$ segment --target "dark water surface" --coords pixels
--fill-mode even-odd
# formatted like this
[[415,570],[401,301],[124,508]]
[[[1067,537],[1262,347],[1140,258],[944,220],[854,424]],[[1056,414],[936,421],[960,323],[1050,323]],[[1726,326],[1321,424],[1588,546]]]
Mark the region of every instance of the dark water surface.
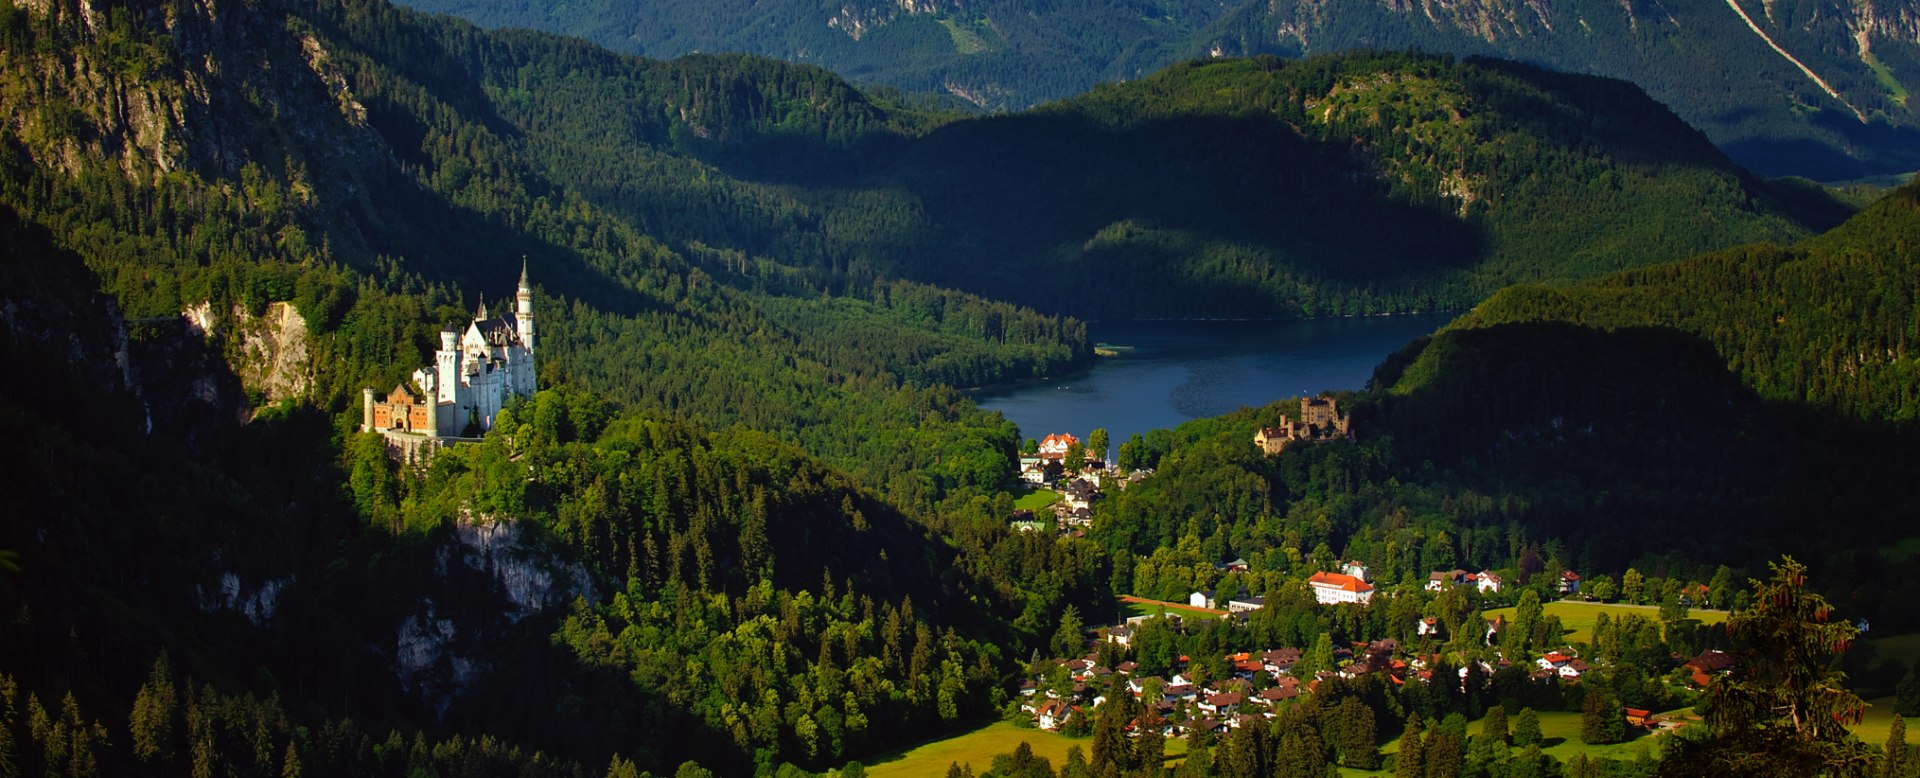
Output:
[[1023,437],[1038,438],[1054,432],[1069,432],[1084,440],[1092,428],[1106,427],[1115,448],[1132,433],[1176,426],[1190,419],[1224,414],[1243,406],[1261,406],[1280,398],[1329,390],[1362,388],[1382,359],[1411,340],[1439,328],[1456,313],[1270,322],[1133,322],[1090,325],[1090,338],[1120,354],[1102,358],[1088,371],[1059,378],[1001,386],[973,393],[983,408],[999,411],[1019,426]]

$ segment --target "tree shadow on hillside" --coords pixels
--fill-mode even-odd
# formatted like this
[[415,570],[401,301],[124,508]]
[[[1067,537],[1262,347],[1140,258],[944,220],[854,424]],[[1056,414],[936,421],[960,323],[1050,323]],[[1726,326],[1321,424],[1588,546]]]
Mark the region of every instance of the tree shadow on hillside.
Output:
[[1399,466],[1414,474],[1429,466],[1450,471],[1475,492],[1520,499],[1517,518],[1539,537],[1563,538],[1572,554],[1600,569],[1624,569],[1649,555],[1755,564],[1789,548],[1802,558],[1841,565],[1875,581],[1841,594],[1851,606],[1870,608],[1876,621],[1889,612],[1878,604],[1899,601],[1874,587],[1897,590],[1902,579],[1892,568],[1859,555],[1881,538],[1905,536],[1909,506],[1920,504],[1920,460],[1914,460],[1915,430],[1855,419],[1828,408],[1761,399],[1727,369],[1727,360],[1697,336],[1661,328],[1593,329],[1554,321],[1446,331],[1413,348],[1391,391],[1353,421],[1356,429],[1390,437]]

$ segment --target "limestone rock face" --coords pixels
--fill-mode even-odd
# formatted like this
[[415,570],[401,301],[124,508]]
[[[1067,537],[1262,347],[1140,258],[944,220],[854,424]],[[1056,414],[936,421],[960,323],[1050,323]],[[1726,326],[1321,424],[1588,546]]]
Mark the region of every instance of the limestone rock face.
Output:
[[471,569],[485,573],[497,581],[511,607],[508,616],[513,622],[553,607],[563,607],[577,597],[594,597],[594,590],[586,570],[577,564],[567,563],[551,551],[531,542],[525,527],[517,521],[463,515],[455,528],[461,551],[461,562]]
[[199,336],[212,352],[223,353],[246,396],[242,398],[223,398],[213,375],[204,376],[195,383],[194,398],[212,404],[235,402],[234,412],[241,421],[249,420],[257,412],[249,398],[257,399],[266,405],[307,398],[315,381],[315,370],[309,350],[309,336],[306,320],[290,302],[271,302],[258,317],[239,305],[219,316],[207,302],[183,309],[181,316],[188,331]]
[[[435,582],[396,626],[392,670],[402,687],[442,713],[488,669],[488,646],[502,636],[511,634],[523,620],[560,608],[578,598],[598,597],[587,570],[539,541],[537,534],[519,520],[463,512],[435,552]],[[485,608],[462,607],[453,613],[442,602],[472,603],[478,601],[493,603]]]

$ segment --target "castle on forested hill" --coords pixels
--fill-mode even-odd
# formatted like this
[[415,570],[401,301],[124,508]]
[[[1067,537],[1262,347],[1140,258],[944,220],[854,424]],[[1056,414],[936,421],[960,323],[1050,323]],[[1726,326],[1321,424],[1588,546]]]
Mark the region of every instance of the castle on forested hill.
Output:
[[1253,442],[1268,456],[1276,455],[1293,442],[1330,440],[1343,437],[1351,439],[1352,435],[1347,416],[1339,412],[1335,401],[1331,398],[1301,397],[1301,420],[1283,419],[1279,426],[1258,429]]
[[535,339],[531,291],[524,262],[512,313],[490,316],[483,300],[464,333],[452,326],[441,332],[434,364],[415,371],[410,386],[403,383],[379,399],[372,388],[363,389],[363,431],[379,431],[408,458],[452,439],[477,437],[492,427],[495,418],[511,396],[530,396],[535,390]]

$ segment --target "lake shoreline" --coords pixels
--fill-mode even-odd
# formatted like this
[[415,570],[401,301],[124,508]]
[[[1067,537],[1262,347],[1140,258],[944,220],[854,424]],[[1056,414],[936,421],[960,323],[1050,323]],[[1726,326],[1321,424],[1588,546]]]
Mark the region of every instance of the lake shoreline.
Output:
[[1382,361],[1415,339],[1443,327],[1458,314],[1451,312],[1258,320],[1234,319],[1131,320],[1112,324],[1089,324],[1088,337],[1104,355],[1065,373],[961,390],[981,409],[999,412],[1019,427],[1024,438],[1065,431],[1084,437],[1093,428],[1106,428],[1116,440],[1126,440],[1131,433],[1170,428],[1190,420],[1229,413],[1241,407],[1259,407],[1279,399],[1323,391],[1362,389]]
[[[1429,312],[1413,311],[1309,317],[1172,317],[1102,320],[1080,320],[1090,326],[1124,326],[1133,324],[1265,324],[1346,321],[1358,319],[1383,319],[1432,316],[1457,316],[1469,309],[1444,309]],[[1138,348],[1130,344],[1100,340],[1091,342],[1092,355],[1083,362],[1074,362],[1072,371],[1056,377],[1034,377],[1011,379],[970,386],[953,388],[971,399],[977,394],[1014,389],[1026,384],[1056,381],[1086,374],[1097,368],[1102,360],[1113,358]]]
[[1120,325],[1132,323],[1174,323],[1189,322],[1212,323],[1266,323],[1328,321],[1369,318],[1382,318],[1418,316],[1456,315],[1466,313],[1470,309],[1442,309],[1431,311],[1409,311],[1357,314],[1346,314],[1304,317],[1147,317],[1105,320],[1101,319],[1079,319],[1085,324]]

